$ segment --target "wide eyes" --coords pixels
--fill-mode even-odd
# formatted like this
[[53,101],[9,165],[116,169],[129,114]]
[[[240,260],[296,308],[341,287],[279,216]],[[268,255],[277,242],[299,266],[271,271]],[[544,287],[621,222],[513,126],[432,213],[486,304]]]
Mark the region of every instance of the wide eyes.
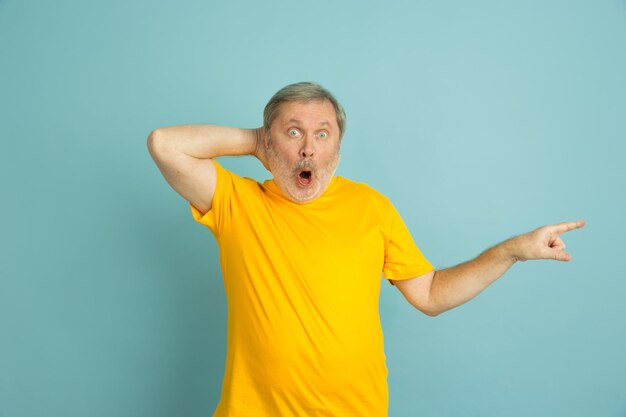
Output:
[[[299,130],[295,128],[292,128],[288,130],[288,135],[291,137],[296,138],[301,136],[302,134]],[[327,131],[321,131],[316,135],[321,139],[327,139],[329,135]]]

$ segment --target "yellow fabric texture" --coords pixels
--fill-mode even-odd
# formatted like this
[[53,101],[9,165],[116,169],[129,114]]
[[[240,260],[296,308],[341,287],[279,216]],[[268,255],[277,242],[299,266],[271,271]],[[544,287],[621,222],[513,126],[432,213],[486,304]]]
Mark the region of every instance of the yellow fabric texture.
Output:
[[387,370],[378,307],[382,270],[387,279],[406,279],[421,275],[434,269],[417,247],[399,215],[387,198],[368,186],[336,175],[323,195],[309,203],[299,204],[287,200],[273,181],[258,182],[237,176],[214,161],[217,171],[217,183],[212,208],[204,215],[190,204],[194,219],[209,228],[217,239],[228,307],[227,357],[221,397],[213,417],[385,417],[388,409]]

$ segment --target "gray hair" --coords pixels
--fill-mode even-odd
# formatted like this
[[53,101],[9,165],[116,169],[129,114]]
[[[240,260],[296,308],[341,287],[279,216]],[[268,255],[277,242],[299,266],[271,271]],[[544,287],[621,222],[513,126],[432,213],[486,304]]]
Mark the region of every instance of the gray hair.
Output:
[[300,82],[285,86],[281,89],[270,99],[265,107],[263,115],[264,127],[269,139],[269,133],[271,125],[278,115],[280,104],[284,102],[307,102],[317,100],[329,100],[335,109],[337,122],[339,129],[339,140],[343,137],[346,125],[346,115],[344,109],[331,93],[319,84],[311,82]]

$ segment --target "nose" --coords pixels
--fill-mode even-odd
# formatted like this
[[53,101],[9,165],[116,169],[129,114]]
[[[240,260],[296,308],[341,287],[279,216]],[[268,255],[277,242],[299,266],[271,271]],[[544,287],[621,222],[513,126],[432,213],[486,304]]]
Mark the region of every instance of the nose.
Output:
[[314,154],[313,141],[307,138],[307,137],[303,137],[302,145],[300,151],[300,156],[303,158],[309,158],[313,157]]

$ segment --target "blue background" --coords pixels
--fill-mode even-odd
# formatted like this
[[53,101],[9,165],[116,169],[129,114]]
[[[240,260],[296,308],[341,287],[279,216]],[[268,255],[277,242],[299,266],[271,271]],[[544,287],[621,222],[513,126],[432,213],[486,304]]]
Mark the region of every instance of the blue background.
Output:
[[[438,268],[459,264],[504,239],[549,223],[585,218],[589,225],[564,236],[574,260],[570,263],[539,261],[519,264],[475,300],[434,319],[413,309],[396,289],[383,282],[380,304],[388,359],[391,417],[442,416],[626,416],[626,286],[622,240],[625,231],[626,47],[626,1],[314,1],[158,1],[0,0],[0,231],[0,417],[210,416],[219,398],[225,352],[226,307],[216,245],[209,231],[193,221],[188,205],[166,183],[146,151],[146,136],[156,127],[189,123],[214,123],[245,127],[260,126],[262,108],[274,91],[291,82],[314,79],[329,88],[345,106],[349,119],[338,174],[372,185],[390,197],[403,216],[420,248]],[[262,180],[269,175],[253,157],[222,158],[225,167]]]

